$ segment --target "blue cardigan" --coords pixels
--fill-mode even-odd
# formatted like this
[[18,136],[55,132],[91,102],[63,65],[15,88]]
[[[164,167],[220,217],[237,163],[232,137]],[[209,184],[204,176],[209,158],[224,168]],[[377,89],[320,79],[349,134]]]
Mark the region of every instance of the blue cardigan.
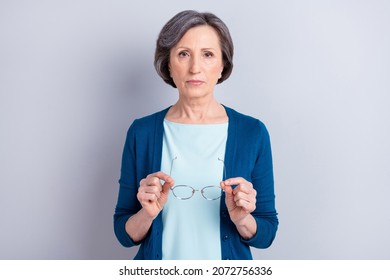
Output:
[[[223,259],[252,259],[250,246],[258,248],[266,248],[271,245],[275,237],[278,225],[278,221],[275,206],[274,184],[271,149],[269,135],[265,126],[261,121],[237,112],[231,108],[225,107],[229,119],[228,128],[228,136],[225,155],[226,178],[242,177],[251,182],[257,191],[257,198],[256,209],[252,214],[257,223],[257,232],[254,237],[248,240],[243,239],[230,219],[226,208],[224,196],[221,198],[220,215],[221,254]],[[126,232],[125,225],[130,216],[138,212],[141,206],[136,196],[140,181],[149,174],[159,171],[161,166],[163,135],[163,121],[169,108],[134,121],[128,131],[123,153],[121,170],[119,194],[114,216],[114,230],[117,238],[122,245],[126,247],[141,245],[135,259],[145,259],[149,260],[162,258],[162,217],[161,212],[155,219],[145,239],[138,243],[134,242]]]

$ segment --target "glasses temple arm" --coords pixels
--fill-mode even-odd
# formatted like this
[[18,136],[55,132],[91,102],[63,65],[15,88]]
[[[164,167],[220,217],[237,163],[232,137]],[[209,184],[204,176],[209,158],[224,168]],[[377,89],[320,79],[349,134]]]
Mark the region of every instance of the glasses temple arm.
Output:
[[226,176],[226,167],[223,159],[222,159],[218,157],[218,160],[222,162],[223,166],[223,179],[224,181],[227,177]]
[[169,176],[171,176],[172,172],[173,164],[175,159],[176,161],[177,157],[176,155],[172,160],[171,163]]

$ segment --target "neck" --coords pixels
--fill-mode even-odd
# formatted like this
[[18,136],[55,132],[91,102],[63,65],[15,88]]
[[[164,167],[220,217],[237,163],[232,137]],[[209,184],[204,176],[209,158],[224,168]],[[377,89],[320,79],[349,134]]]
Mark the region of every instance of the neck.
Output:
[[225,110],[223,106],[214,99],[208,101],[200,102],[187,102],[179,99],[176,104],[171,107],[165,118],[171,121],[180,123],[197,124],[202,124],[223,123],[227,122],[228,118]]

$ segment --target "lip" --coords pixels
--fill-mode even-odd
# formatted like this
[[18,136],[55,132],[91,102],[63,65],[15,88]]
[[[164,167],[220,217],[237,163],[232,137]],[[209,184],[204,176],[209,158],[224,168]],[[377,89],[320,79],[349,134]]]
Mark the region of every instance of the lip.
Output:
[[201,80],[188,80],[187,83],[191,85],[198,86],[203,84],[205,82]]

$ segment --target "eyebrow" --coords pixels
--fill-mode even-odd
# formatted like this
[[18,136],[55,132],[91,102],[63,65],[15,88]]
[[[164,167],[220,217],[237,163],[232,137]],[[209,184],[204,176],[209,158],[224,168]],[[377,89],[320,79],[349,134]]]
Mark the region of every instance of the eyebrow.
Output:
[[[178,46],[174,48],[179,49],[187,49],[191,50],[191,48],[190,47],[182,46]],[[207,47],[205,48],[201,48],[201,50],[214,50],[215,52],[216,49],[211,47]]]

